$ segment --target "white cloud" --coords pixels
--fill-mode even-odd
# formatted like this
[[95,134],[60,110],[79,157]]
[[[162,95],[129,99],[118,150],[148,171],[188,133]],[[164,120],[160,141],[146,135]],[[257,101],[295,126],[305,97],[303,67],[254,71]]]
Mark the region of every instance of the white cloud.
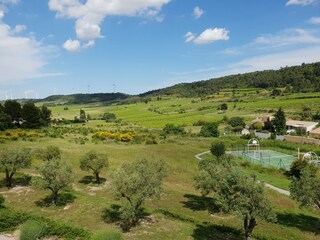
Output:
[[85,43],[83,47],[86,48],[90,48],[94,46],[95,45],[95,41],[93,40],[88,41],[86,44]]
[[71,18],[76,20],[75,28],[78,40],[90,42],[102,37],[101,32],[101,24],[106,16],[143,16],[152,17],[159,22],[163,22],[164,16],[159,16],[162,6],[169,3],[172,0],[111,0],[107,1],[95,0],[88,0],[84,1],[76,0],[49,0],[49,9],[57,12],[57,17]]
[[184,41],[189,42],[193,42],[196,44],[207,44],[212,43],[218,41],[225,40],[229,40],[229,34],[228,36],[229,31],[224,28],[209,28],[204,31],[198,36],[196,37],[192,32],[188,32],[185,36],[186,40]]
[[312,17],[308,22],[315,25],[320,25],[320,17]]
[[195,18],[196,19],[200,18],[204,13],[203,9],[199,8],[201,7],[196,6],[193,11],[193,14]]
[[320,47],[316,46],[316,47],[301,48],[296,50],[282,52],[278,53],[261,55],[245,59],[237,63],[233,64],[228,72],[228,74],[242,73],[247,72],[257,71],[269,69],[278,69],[281,67],[299,65],[304,62],[307,63],[317,62],[320,61]]
[[1,21],[4,16],[4,11],[0,9],[0,19]]
[[78,51],[81,47],[80,41],[78,40],[73,40],[69,39],[63,44],[63,48],[70,52],[74,52]]
[[318,0],[288,0],[288,2],[286,4],[287,6],[292,5],[300,5],[305,6],[310,5],[314,3],[318,2]]
[[44,46],[32,36],[19,36],[16,30],[21,30],[25,27],[19,27],[12,29],[9,25],[5,24],[0,18],[0,73],[1,71],[0,83],[9,83],[29,79],[53,75],[58,75],[55,73],[52,74],[43,72],[43,68],[47,63],[46,58],[56,52],[56,49],[53,47],[46,47]]
[[195,35],[191,32],[187,32],[184,37],[185,37],[185,41],[188,42],[190,42],[194,40],[195,39]]
[[282,31],[275,34],[268,34],[260,36],[253,41],[252,45],[254,45],[262,47],[282,47],[291,45],[306,44],[313,44],[320,43],[320,37],[318,32],[314,30],[302,29],[286,29]]
[[18,34],[26,30],[28,28],[24,25],[16,25],[14,29],[12,31],[13,34]]

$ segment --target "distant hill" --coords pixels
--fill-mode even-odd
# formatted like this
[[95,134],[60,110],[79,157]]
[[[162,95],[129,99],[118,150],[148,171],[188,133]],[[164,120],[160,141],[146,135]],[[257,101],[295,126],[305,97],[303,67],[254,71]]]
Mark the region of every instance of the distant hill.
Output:
[[[103,93],[83,94],[61,95],[55,95],[39,100],[30,100],[36,102],[51,102],[48,104],[83,104],[99,102],[107,104],[111,104],[116,102],[125,103],[133,103],[142,101],[153,96],[171,95],[183,97],[199,97],[213,94],[218,92],[223,89],[256,88],[270,89],[277,88],[285,88],[285,92],[320,92],[320,62],[309,64],[303,64],[300,66],[286,67],[279,70],[272,70],[260,71],[249,73],[232,75],[223,77],[189,83],[182,83],[169,87],[161,89],[149,91],[135,96],[122,93]],[[28,101],[23,99],[20,101]]]
[[219,92],[222,89],[229,88],[233,89],[242,88],[281,88],[286,87],[286,91],[291,92],[320,92],[320,62],[316,63],[308,64],[303,64],[300,66],[286,67],[279,70],[273,70],[259,71],[250,73],[227,76],[203,81],[199,81],[191,83],[183,83],[161,89],[151,91],[138,95],[142,97],[147,97],[161,95],[173,95],[185,97],[204,96]]
[[62,95],[53,95],[40,100],[33,100],[36,102],[52,102],[64,104],[84,104],[98,102],[113,102],[123,100],[129,97],[130,97],[130,95],[121,93],[94,93],[92,94],[82,94]]

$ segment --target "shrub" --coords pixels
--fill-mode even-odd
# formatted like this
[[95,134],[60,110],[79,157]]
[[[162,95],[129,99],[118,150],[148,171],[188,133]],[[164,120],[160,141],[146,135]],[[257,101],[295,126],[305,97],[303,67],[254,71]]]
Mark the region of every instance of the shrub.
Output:
[[46,228],[45,224],[42,223],[34,220],[29,220],[21,227],[21,231],[20,240],[36,240],[43,236],[45,234]]
[[213,155],[217,157],[218,158],[219,158],[225,154],[226,148],[225,144],[222,142],[216,142],[212,143],[210,150],[212,154]]
[[121,234],[121,233],[118,232],[113,230],[104,230],[106,231],[102,231],[97,233],[93,236],[92,240],[123,240],[123,238]]
[[203,126],[202,127],[200,131],[199,135],[203,137],[219,137],[219,133],[220,135],[218,128],[219,124],[216,122],[209,122],[207,123]]
[[166,124],[163,130],[165,133],[170,134],[186,134],[186,132],[183,126],[179,125],[175,126],[174,124]]

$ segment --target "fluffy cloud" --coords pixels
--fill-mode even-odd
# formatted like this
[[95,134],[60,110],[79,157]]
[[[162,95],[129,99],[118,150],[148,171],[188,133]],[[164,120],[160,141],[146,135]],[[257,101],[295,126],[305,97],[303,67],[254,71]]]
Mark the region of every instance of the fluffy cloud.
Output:
[[320,25],[320,17],[312,17],[308,22],[312,24],[319,25]]
[[95,0],[88,0],[84,1],[76,0],[49,0],[49,9],[57,12],[56,16],[62,18],[71,18],[76,20],[75,26],[77,37],[80,40],[86,42],[83,46],[86,47],[92,47],[96,39],[102,37],[101,32],[101,24],[106,16],[144,16],[153,17],[159,22],[163,21],[163,16],[158,15],[162,7],[163,6],[172,0],[111,0],[107,1]]
[[224,28],[209,28],[204,31],[198,36],[196,37],[192,32],[188,32],[185,36],[185,41],[188,42],[192,42],[196,44],[207,44],[212,43],[218,41],[225,40],[229,40],[229,31]]
[[318,0],[290,0],[285,4],[288,5],[300,5],[305,6],[310,5],[314,3],[318,2]]
[[[40,42],[29,36],[20,36],[19,33],[26,28],[21,25],[19,25],[12,29],[11,27],[3,22],[0,16],[0,70],[1,74],[0,83],[9,83],[22,80],[46,76],[53,75],[57,74],[49,74],[43,72],[43,67],[47,64],[46,60],[47,56],[55,52],[56,49],[52,47],[44,47]],[[1,15],[3,18],[4,13],[1,11]]]
[[196,6],[193,11],[193,14],[195,18],[196,19],[200,18],[203,14],[204,13],[203,9],[199,8],[201,7]]
[[70,52],[75,52],[79,50],[81,46],[81,45],[79,40],[73,40],[69,39],[63,44],[63,48]]

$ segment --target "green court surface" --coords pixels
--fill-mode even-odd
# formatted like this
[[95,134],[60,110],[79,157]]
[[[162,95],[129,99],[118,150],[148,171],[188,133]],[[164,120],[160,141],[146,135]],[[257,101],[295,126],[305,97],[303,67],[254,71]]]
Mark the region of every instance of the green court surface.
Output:
[[251,150],[249,151],[242,151],[244,152],[236,151],[231,153],[238,156],[239,156],[246,160],[256,164],[260,164],[265,166],[268,167],[272,167],[281,168],[287,170],[289,170],[292,162],[295,160],[295,157],[291,155],[284,154],[279,152],[268,150]]

